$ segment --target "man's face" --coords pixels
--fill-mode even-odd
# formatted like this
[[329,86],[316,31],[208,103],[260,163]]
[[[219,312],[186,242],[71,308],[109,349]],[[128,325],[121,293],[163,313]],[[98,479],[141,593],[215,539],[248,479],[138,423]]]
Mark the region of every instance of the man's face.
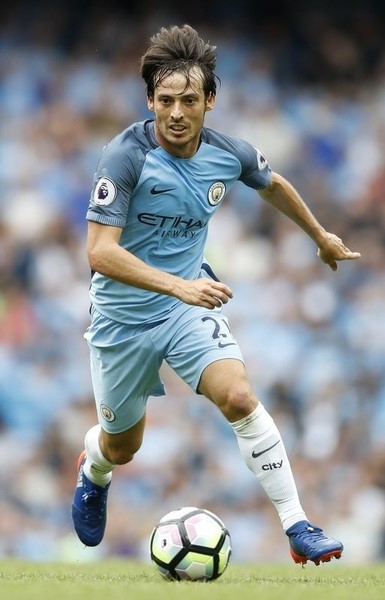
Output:
[[194,155],[198,147],[201,130],[203,126],[205,113],[214,106],[215,96],[211,95],[205,99],[202,82],[202,74],[199,68],[193,67],[190,73],[190,84],[186,88],[186,77],[180,72],[176,71],[166,78],[156,87],[153,98],[148,98],[148,108],[155,114],[155,132],[159,143],[168,153],[181,158],[189,158]]

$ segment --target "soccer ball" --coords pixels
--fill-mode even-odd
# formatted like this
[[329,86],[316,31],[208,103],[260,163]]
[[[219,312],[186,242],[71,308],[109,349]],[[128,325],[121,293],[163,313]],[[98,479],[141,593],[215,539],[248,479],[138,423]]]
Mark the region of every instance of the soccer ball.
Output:
[[223,522],[213,513],[207,510],[194,507],[183,507],[165,514],[153,529],[150,540],[150,556],[155,567],[166,580],[174,580],[207,581],[217,579],[226,570],[231,554],[231,542],[230,535]]

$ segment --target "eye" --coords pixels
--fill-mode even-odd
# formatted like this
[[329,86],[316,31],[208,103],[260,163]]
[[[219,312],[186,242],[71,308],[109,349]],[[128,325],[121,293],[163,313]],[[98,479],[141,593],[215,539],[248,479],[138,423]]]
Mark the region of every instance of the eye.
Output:
[[159,95],[157,98],[157,100],[160,104],[165,105],[169,105],[171,102],[171,98],[168,96]]

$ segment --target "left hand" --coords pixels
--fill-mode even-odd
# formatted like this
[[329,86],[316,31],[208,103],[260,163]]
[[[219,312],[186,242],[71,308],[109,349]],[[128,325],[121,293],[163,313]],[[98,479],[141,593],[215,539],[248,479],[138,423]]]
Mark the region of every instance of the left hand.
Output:
[[325,238],[319,248],[317,254],[322,261],[330,266],[333,271],[337,271],[337,261],[348,260],[353,260],[361,257],[361,253],[350,251],[344,244],[341,239],[334,234],[326,232]]

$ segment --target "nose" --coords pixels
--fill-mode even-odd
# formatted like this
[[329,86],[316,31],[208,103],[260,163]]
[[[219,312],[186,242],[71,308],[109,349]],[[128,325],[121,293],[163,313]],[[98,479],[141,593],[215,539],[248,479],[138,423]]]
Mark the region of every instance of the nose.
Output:
[[175,120],[180,120],[182,117],[183,119],[183,110],[182,103],[179,101],[175,101],[177,102],[174,102],[171,113],[171,117]]

